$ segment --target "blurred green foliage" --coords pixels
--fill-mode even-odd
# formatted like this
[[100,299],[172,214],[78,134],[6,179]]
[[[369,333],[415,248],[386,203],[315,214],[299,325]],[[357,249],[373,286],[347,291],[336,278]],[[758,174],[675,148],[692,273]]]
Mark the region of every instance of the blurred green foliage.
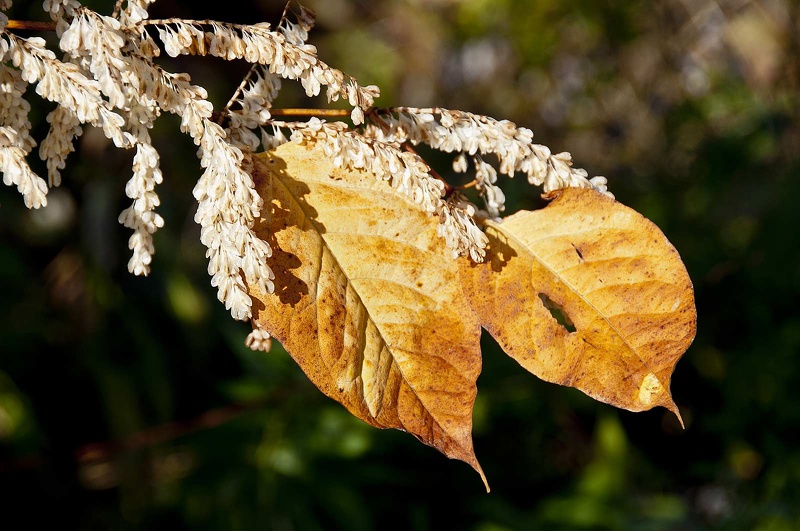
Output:
[[[405,434],[371,429],[319,393],[278,345],[268,356],[242,346],[249,325],[233,322],[210,288],[190,191],[200,172],[190,140],[179,135],[176,117],[164,117],[153,135],[162,155],[165,182],[159,189],[166,226],[156,236],[157,257],[150,278],[133,278],[126,271],[128,233],[115,220],[126,203],[123,191],[132,155],[113,149],[98,131],[87,130],[69,164],[63,188],[52,192],[47,209],[29,213],[14,189],[0,187],[0,511],[1,529],[47,524],[84,529],[461,529],[484,531],[527,529],[800,529],[800,314],[796,309],[800,286],[800,106],[800,8],[791,0],[741,1],[445,0],[307,1],[320,17],[311,38],[325,61],[383,89],[379,105],[435,105],[484,113],[528,126],[554,151],[567,150],[592,174],[605,174],[616,197],[655,221],[681,252],[696,287],[699,334],[674,374],[672,390],[687,425],[685,430],[664,410],[633,414],[594,402],[576,391],[540,382],[505,357],[487,337],[475,419],[475,448],[494,491],[485,495],[479,478],[465,464],[449,461]],[[209,5],[163,0],[153,6],[154,15],[250,22],[277,20],[284,5],[270,0]],[[221,106],[246,70],[245,66],[188,58],[164,62],[170,69],[189,70]],[[537,191],[518,181],[506,183],[510,211],[541,206]],[[43,138],[48,105],[31,96],[37,138]],[[308,105],[288,82],[278,105]],[[39,19],[38,6],[15,6],[12,16]],[[449,160],[433,155],[431,160],[446,174]],[[88,2],[99,10],[110,2]]]

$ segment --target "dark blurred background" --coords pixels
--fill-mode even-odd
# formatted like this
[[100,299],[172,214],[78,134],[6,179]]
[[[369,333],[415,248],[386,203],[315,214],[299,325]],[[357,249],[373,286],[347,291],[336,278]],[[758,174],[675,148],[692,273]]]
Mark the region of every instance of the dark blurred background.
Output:
[[[597,403],[574,390],[541,382],[509,360],[487,336],[474,420],[475,448],[493,489],[489,495],[470,466],[447,459],[404,433],[371,429],[315,389],[279,345],[269,354],[251,352],[242,345],[250,325],[232,320],[211,288],[190,192],[201,171],[192,142],[178,131],[178,118],[163,116],[153,133],[166,181],[158,187],[166,226],[158,232],[152,275],[139,279],[126,272],[128,230],[117,224],[133,154],[113,149],[98,130],[87,129],[68,164],[63,187],[50,192],[48,208],[27,212],[15,189],[0,189],[0,530],[54,523],[63,529],[391,529],[500,531],[521,529],[800,530],[800,237],[800,36],[798,3],[790,0],[667,0],[614,2],[591,0],[306,0],[319,16],[310,40],[327,62],[383,90],[379,105],[443,106],[508,118],[533,130],[539,143],[572,152],[577,165],[606,177],[617,198],[656,222],[681,253],[696,288],[698,336],[674,372],[672,390],[687,426],[684,431],[664,409],[634,414]],[[282,1],[228,2],[202,8],[188,0],[158,0],[152,15],[245,22],[278,21]],[[220,108],[248,67],[210,59],[164,59],[168,69],[189,71]],[[510,211],[541,206],[539,192],[521,180],[504,182]],[[287,82],[277,106],[325,106],[324,101],[305,101],[295,85]],[[46,131],[45,115],[52,107],[29,91],[39,141]],[[39,2],[19,2],[11,17],[42,20]],[[89,6],[110,14],[109,2],[89,2]],[[432,158],[444,173],[449,159]]]

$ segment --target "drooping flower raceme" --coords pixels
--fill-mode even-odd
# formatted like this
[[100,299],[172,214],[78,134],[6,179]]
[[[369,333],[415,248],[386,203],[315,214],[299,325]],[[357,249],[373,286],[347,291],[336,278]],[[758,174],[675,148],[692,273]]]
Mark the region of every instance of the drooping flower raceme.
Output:
[[414,144],[423,143],[443,152],[458,153],[453,164],[454,172],[463,173],[467,171],[468,164],[467,155],[473,159],[476,187],[483,198],[490,217],[497,218],[504,209],[504,194],[496,184],[498,171],[484,160],[485,155],[494,155],[497,159],[500,172],[512,178],[517,172],[525,174],[532,185],[542,185],[545,193],[562,188],[573,187],[592,188],[609,195],[606,177],[589,177],[585,170],[572,167],[571,155],[567,152],[554,154],[545,146],[532,143],[533,132],[526,128],[519,128],[512,122],[461,111],[436,108],[395,107],[379,113],[380,119],[378,125],[369,125],[365,134],[373,138],[396,143],[410,142]]
[[[75,0],[44,0],[43,8],[54,22],[63,58],[59,60],[42,38],[25,38],[9,31],[5,13],[11,0],[0,0],[0,170],[5,184],[17,188],[29,208],[46,206],[48,188],[60,185],[67,158],[86,123],[98,127],[117,147],[134,150],[132,173],[124,190],[132,203],[119,215],[119,222],[131,230],[129,271],[140,276],[149,274],[155,251],[153,233],[165,223],[157,211],[160,202],[156,188],[164,179],[157,150],[148,133],[163,111],[180,116],[180,131],[189,135],[196,146],[202,172],[192,192],[199,205],[194,219],[201,226],[200,239],[207,248],[208,272],[219,299],[237,320],[252,318],[252,303],[246,284],[272,293],[274,276],[269,264],[273,249],[252,230],[258,217],[270,215],[250,176],[250,154],[260,148],[271,149],[287,141],[319,143],[337,166],[368,171],[439,220],[438,231],[453,255],[483,261],[489,241],[479,226],[479,218],[501,219],[506,199],[497,176],[524,173],[531,184],[543,186],[545,193],[564,187],[587,187],[607,193],[606,180],[573,167],[569,153],[553,153],[545,146],[532,143],[533,132],[509,122],[456,110],[404,107],[374,108],[378,87],[360,85],[355,79],[323,62],[307,39],[314,23],[313,11],[290,4],[278,24],[234,24],[209,20],[149,19],[148,9],[154,0],[129,0],[110,16],[101,15]],[[216,114],[204,88],[192,83],[189,74],[169,72],[156,62],[162,51],[173,57],[190,54],[250,62],[253,66],[229,100]],[[328,101],[346,100],[352,125],[311,118],[305,121],[282,121],[271,107],[285,80],[297,81],[309,98],[325,93]],[[410,146],[421,143],[454,155],[453,170],[460,173],[473,171],[473,183],[484,202],[483,210],[470,203],[459,188],[446,183]],[[26,159],[37,144],[31,135],[30,106],[24,97],[28,85],[34,85],[38,95],[58,105],[47,117],[50,127],[38,150],[47,167],[47,182],[32,171]],[[247,341],[255,348],[268,348],[270,341],[267,332],[256,330]]]

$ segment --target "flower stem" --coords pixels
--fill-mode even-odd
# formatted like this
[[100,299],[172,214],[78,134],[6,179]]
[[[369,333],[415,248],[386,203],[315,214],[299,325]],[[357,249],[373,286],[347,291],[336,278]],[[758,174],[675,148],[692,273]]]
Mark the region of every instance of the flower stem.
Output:
[[4,29],[26,30],[33,31],[55,31],[57,25],[53,22],[39,21],[31,21],[9,20],[8,21]]
[[276,108],[268,110],[272,116],[280,116],[323,117],[350,117],[350,110],[346,109],[321,109],[299,108],[287,108],[283,109]]

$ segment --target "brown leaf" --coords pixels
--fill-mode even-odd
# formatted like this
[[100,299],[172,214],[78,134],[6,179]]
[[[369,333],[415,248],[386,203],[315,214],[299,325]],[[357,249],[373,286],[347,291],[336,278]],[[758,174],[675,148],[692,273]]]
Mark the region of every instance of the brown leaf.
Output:
[[274,294],[259,293],[250,285],[251,295],[264,305],[254,304],[255,323],[279,340],[317,387],[362,420],[374,426],[404,430],[450,457],[467,462],[486,480],[474,454],[471,436],[473,408],[481,365],[479,341],[480,325],[461,292],[457,261],[453,260],[437,234],[437,221],[391,188],[390,184],[364,172],[336,168],[320,147],[289,143],[256,158],[253,174],[259,192],[273,212],[255,225],[257,234],[271,243],[275,253],[269,262],[276,275]]
[[588,189],[566,188],[547,208],[533,212],[520,212],[498,223],[487,222],[490,261],[477,265],[462,261],[462,278],[465,290],[484,327],[495,337],[505,351],[525,368],[546,381],[577,388],[596,399],[635,412],[662,405],[681,417],[668,389],[675,364],[695,337],[696,317],[692,285],[680,257],[658,227],[638,213],[597,192]]

